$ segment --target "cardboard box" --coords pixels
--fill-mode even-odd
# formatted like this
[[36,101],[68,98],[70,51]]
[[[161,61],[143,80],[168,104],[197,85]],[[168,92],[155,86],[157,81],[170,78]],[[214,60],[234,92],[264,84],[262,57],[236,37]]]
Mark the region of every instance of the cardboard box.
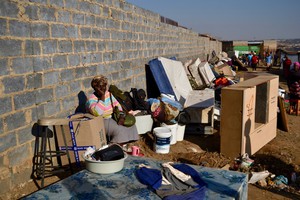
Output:
[[[97,117],[89,114],[75,114],[70,116],[69,117],[70,121],[69,125],[55,126],[56,134],[57,132],[58,144],[60,150],[65,150],[64,142],[62,132],[64,131],[68,148],[70,155],[71,161],[72,163],[76,162],[77,166],[80,166],[80,161],[84,161],[82,155],[87,148],[91,147],[95,149],[98,149],[107,144],[106,135],[103,118],[101,116]],[[62,156],[62,164],[64,165],[68,164],[67,156]]]

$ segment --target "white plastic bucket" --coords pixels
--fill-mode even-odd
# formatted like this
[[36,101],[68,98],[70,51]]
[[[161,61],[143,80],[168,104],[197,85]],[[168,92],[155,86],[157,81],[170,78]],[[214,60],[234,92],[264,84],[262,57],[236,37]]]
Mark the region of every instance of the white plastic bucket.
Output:
[[170,143],[171,145],[176,144],[177,140],[177,128],[178,124],[177,123],[167,124],[166,123],[162,123],[161,126],[163,127],[167,127],[171,130],[172,134],[172,135]]
[[185,129],[185,125],[180,125],[178,124],[176,136],[177,137],[177,141],[183,141],[184,137]]
[[156,153],[165,154],[169,153],[170,147],[170,141],[172,134],[171,130],[167,127],[157,127],[153,129],[154,135],[155,137],[154,148],[156,152]]

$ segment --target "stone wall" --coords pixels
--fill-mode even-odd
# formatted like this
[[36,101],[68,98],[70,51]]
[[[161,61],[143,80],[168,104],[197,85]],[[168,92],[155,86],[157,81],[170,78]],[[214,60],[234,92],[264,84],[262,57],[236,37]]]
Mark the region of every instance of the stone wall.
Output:
[[115,84],[125,91],[133,87],[146,89],[145,65],[150,60],[159,56],[169,57],[174,56],[183,62],[189,59],[199,57],[203,60],[213,50],[221,52],[221,42],[204,37],[193,31],[161,22],[160,15],[140,8],[120,0],[0,0],[0,147],[0,195],[5,194],[14,187],[30,180],[34,140],[31,129],[40,117],[65,117],[75,112],[76,108],[81,105],[83,97],[91,92],[90,85],[91,78],[97,74],[103,74],[107,76],[110,82]]

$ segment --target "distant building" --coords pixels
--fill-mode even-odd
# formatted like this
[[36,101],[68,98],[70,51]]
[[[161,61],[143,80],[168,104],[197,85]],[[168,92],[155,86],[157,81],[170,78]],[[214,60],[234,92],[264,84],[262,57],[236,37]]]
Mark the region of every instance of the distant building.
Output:
[[263,56],[264,54],[264,52],[272,52],[272,53],[276,52],[277,48],[277,40],[267,40],[247,41],[240,41],[236,40],[238,41],[222,41],[222,51],[229,52],[234,52],[235,55],[249,54],[252,50],[252,52],[256,52],[259,55]]

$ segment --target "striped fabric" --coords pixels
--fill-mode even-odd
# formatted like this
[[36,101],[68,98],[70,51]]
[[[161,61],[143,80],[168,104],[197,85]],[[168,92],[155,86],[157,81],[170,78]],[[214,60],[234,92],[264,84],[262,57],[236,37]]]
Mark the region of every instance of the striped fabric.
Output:
[[[105,99],[104,101],[100,100],[98,100],[98,98],[95,94],[91,94],[86,103],[86,108],[88,112],[95,116],[100,116],[100,115],[104,118],[111,118],[112,112],[113,110],[111,104],[110,96],[110,92],[106,91],[105,95]],[[113,107],[118,106],[119,110],[122,110],[122,108],[118,101],[117,101],[113,95],[112,94]]]

